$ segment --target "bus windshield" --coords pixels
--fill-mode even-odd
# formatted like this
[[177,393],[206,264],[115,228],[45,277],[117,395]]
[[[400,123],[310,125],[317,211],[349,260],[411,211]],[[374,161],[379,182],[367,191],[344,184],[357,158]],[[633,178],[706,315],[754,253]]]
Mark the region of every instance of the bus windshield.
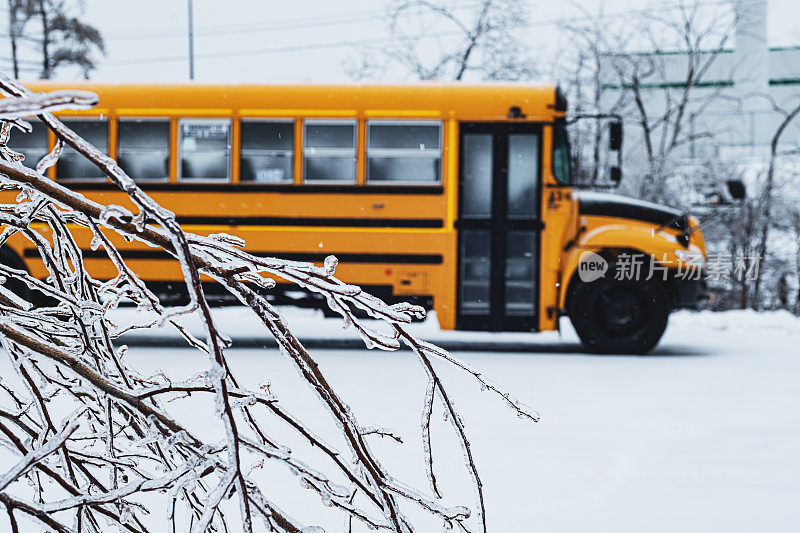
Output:
[[555,121],[554,126],[553,153],[553,173],[557,182],[562,185],[571,185],[570,166],[570,149],[568,136],[566,126],[566,122],[564,119]]

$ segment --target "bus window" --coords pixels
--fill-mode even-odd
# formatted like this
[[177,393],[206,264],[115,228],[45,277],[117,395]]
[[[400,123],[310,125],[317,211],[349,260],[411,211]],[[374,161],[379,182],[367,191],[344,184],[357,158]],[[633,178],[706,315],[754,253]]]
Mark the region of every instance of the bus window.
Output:
[[231,149],[230,145],[231,121],[227,119],[180,119],[180,138],[179,143],[180,159],[179,180],[201,179],[229,180]]
[[242,119],[241,124],[241,181],[268,182],[278,182],[293,181],[293,167],[294,125],[292,121],[280,121],[250,120]]
[[441,157],[441,124],[437,122],[407,122],[369,121],[367,132],[367,181],[417,182],[438,183],[440,179]]
[[118,140],[117,155],[118,163],[125,172],[135,180],[167,179],[169,174],[170,136],[170,123],[168,119],[120,119],[118,126]]
[[354,182],[356,171],[356,120],[307,120],[304,124],[304,150],[303,155],[304,181],[325,181]]
[[[56,166],[56,174],[58,178],[66,180],[75,179],[101,180],[106,178],[103,172],[82,155],[69,146],[65,146]],[[81,137],[104,153],[108,152],[108,120],[89,119],[87,120],[71,120],[65,121],[67,126],[74,131]]]
[[34,119],[28,121],[33,128],[32,132],[27,134],[13,128],[8,144],[8,147],[14,151],[22,154],[26,158],[21,162],[25,166],[34,169],[39,161],[47,152],[47,127],[38,120]]
[[505,314],[509,316],[530,316],[535,312],[534,307],[537,286],[536,282],[537,240],[536,234],[530,231],[508,231],[506,238],[505,293]]
[[467,315],[487,315],[490,310],[491,250],[492,248],[490,232],[485,230],[462,230],[461,235],[464,244],[461,248],[460,267],[460,301],[459,305],[461,313]]
[[462,159],[462,184],[460,200],[462,218],[482,218],[491,216],[492,208],[492,170],[493,136],[489,133],[472,133],[463,135],[463,143],[461,147]]
[[554,130],[553,151],[553,174],[557,182],[562,185],[571,185],[570,166],[570,149],[568,135],[564,119],[555,121],[553,132]]
[[538,134],[521,133],[508,135],[508,167],[507,210],[509,218],[535,218],[538,212],[537,205],[538,190],[539,140]]

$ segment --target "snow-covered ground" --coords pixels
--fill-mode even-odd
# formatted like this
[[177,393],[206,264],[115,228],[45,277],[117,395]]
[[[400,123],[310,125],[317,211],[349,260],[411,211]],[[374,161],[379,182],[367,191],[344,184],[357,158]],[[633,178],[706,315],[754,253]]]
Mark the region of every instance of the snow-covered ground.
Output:
[[[488,525],[492,532],[787,531],[800,524],[800,332],[800,320],[787,313],[706,312],[673,314],[666,336],[653,354],[646,356],[599,356],[580,353],[576,337],[564,320],[561,339],[557,334],[499,335],[439,331],[432,320],[416,328],[421,337],[467,348],[472,343],[492,351],[457,351],[459,356],[483,370],[541,413],[538,425],[521,421],[468,377],[441,365],[467,424],[486,491]],[[403,473],[404,481],[426,486],[420,451],[419,418],[426,378],[410,354],[347,349],[315,350],[321,366],[364,424],[388,424],[405,439],[405,446],[376,442],[391,471]],[[273,349],[246,348],[230,352],[235,371],[253,384],[269,378],[275,393],[297,413],[317,421],[322,434],[328,422],[310,392],[300,387],[290,363]],[[442,422],[434,430],[434,445],[448,473],[447,500],[455,504],[470,500],[472,494],[448,427]],[[323,318],[313,311],[287,310],[286,319],[306,340],[344,337],[337,320]],[[186,369],[205,362],[191,351],[146,347],[135,356],[144,367]],[[334,531],[340,529],[340,520],[307,504],[306,493],[282,502],[286,509]],[[240,308],[219,309],[220,321],[238,337],[246,337],[258,330]]]
[[[561,334],[483,334],[439,331],[432,320],[415,327],[419,337],[448,344],[456,354],[499,382],[542,414],[538,424],[518,420],[495,396],[481,390],[473,379],[443,364],[439,365],[466,423],[486,493],[488,526],[490,532],[710,532],[794,531],[800,520],[800,320],[787,313],[708,312],[674,314],[666,335],[653,354],[646,356],[601,356],[584,354],[566,320]],[[301,337],[311,341],[318,363],[364,425],[386,425],[404,438],[404,445],[377,439],[372,443],[388,469],[407,483],[426,488],[419,425],[426,378],[410,352],[384,352],[350,348],[348,342],[326,350],[326,340],[353,336],[337,322],[312,311],[286,310],[285,317]],[[308,389],[300,385],[294,368],[273,346],[261,347],[260,330],[242,308],[216,310],[222,327],[245,347],[228,352],[233,371],[252,387],[267,379],[284,405],[306,420],[323,436],[333,431],[325,413]],[[267,476],[264,487],[274,486],[274,500],[290,514],[331,531],[342,531],[342,519],[287,475],[267,470],[252,475]],[[131,349],[128,362],[148,372],[164,368],[177,379],[206,369],[207,360],[197,352],[173,347],[150,336]],[[437,412],[433,435],[435,459],[442,470],[446,503],[474,506],[472,490],[449,427]],[[211,435],[218,430],[210,403],[194,397],[169,404],[174,415],[191,419],[198,433]],[[424,523],[417,528],[424,533],[441,530],[437,523]]]

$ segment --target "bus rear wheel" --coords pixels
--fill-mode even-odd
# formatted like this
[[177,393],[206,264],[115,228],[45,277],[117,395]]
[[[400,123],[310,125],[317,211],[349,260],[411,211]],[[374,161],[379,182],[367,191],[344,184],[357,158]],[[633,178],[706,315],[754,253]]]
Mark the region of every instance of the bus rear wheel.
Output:
[[670,310],[669,292],[666,284],[656,279],[646,280],[613,280],[614,268],[609,268],[607,277],[588,282],[577,280],[571,294],[569,305],[569,317],[585,348],[595,353],[644,354],[653,349],[665,331]]

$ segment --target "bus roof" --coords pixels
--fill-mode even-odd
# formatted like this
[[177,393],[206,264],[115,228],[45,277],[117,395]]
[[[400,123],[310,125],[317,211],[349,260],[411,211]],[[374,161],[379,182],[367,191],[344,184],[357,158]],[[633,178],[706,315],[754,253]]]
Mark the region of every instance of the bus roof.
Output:
[[556,111],[556,90],[554,86],[535,86],[519,84],[467,84],[430,82],[407,84],[338,84],[332,85],[310,84],[209,84],[189,83],[167,84],[109,84],[90,82],[47,82],[37,81],[26,85],[34,91],[47,91],[59,89],[73,89],[88,90],[98,93],[100,101],[95,112],[131,114],[137,110],[162,111],[156,114],[181,114],[204,110],[206,114],[275,115],[304,115],[333,116],[443,118],[454,117],[481,120],[506,119],[511,107],[517,107],[527,119],[550,120],[562,111]]

